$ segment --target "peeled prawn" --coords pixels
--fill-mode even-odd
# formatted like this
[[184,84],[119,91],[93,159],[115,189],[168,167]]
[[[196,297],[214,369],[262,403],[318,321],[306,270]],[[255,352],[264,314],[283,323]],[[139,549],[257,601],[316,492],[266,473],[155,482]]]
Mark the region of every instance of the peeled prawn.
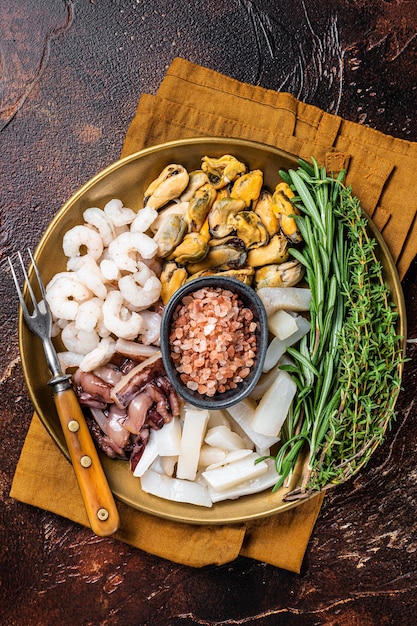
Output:
[[156,255],[158,248],[157,243],[150,237],[144,233],[139,232],[133,233],[129,232],[125,232],[116,237],[110,244],[108,250],[110,259],[116,264],[119,269],[134,272],[137,270],[137,263],[139,255],[145,259],[150,259]]
[[103,304],[103,315],[104,323],[108,330],[115,335],[124,339],[133,339],[137,337],[142,325],[142,317],[136,312],[130,311],[123,305],[124,299],[122,293],[117,290],[109,292]]
[[105,279],[111,281],[118,280],[120,277],[120,272],[118,267],[115,262],[109,259],[105,258],[100,263],[100,270]]
[[100,340],[99,344],[91,351],[84,356],[79,366],[80,370],[87,372],[91,371],[107,363],[111,358],[115,352],[115,340],[111,337],[107,337]]
[[130,226],[130,232],[141,232],[145,233],[151,226],[157,218],[158,214],[157,210],[149,206],[146,206],[138,211],[137,215],[133,221]]
[[146,259],[142,258],[141,261],[142,262],[150,269],[151,269],[158,278],[160,277],[162,270],[162,260],[158,258],[160,257],[154,256],[154,257],[150,259]]
[[132,274],[126,275],[119,279],[118,285],[124,299],[137,310],[144,310],[159,299],[161,291],[161,283],[152,270],[139,261],[138,264],[138,271]]
[[64,327],[68,324],[70,320],[66,320],[59,318],[54,318],[53,321],[51,331],[51,337],[55,337],[59,335]]
[[107,336],[111,333],[104,328],[103,321],[103,300],[97,297],[93,297],[79,305],[78,313],[75,319],[75,325],[77,329],[87,331],[96,330],[100,336]]
[[100,258],[104,247],[102,238],[98,231],[86,225],[76,225],[65,233],[63,239],[63,250],[66,257],[77,257],[81,255],[82,248],[85,248],[88,254],[96,260]]
[[107,290],[105,285],[106,279],[96,261],[93,257],[88,254],[81,257],[77,257],[69,259],[67,266],[68,269],[73,271],[79,280],[96,296],[102,299],[106,298]]
[[46,287],[46,299],[52,313],[55,318],[66,320],[74,320],[77,315],[80,303],[90,298],[92,294],[90,290],[80,281],[74,273],[70,272],[60,272],[53,277]]
[[125,226],[131,223],[136,218],[136,213],[131,209],[123,206],[123,203],[118,199],[111,199],[104,207],[104,213],[114,226],[118,227]]
[[97,229],[102,239],[104,247],[107,247],[116,235],[114,225],[102,209],[96,207],[92,207],[85,210],[83,214],[84,221],[88,224],[90,224]]
[[78,367],[83,359],[83,355],[75,352],[67,351],[62,351],[57,353],[58,358],[61,368],[61,370],[65,373],[68,369]]
[[98,346],[100,338],[96,330],[88,331],[77,329],[74,322],[70,322],[62,331],[61,336],[62,341],[65,347],[69,351],[84,355],[87,354]]
[[143,323],[142,327],[140,331],[140,340],[143,344],[148,345],[154,344],[155,346],[159,341],[160,337],[161,315],[155,312],[151,311],[141,311],[141,315]]

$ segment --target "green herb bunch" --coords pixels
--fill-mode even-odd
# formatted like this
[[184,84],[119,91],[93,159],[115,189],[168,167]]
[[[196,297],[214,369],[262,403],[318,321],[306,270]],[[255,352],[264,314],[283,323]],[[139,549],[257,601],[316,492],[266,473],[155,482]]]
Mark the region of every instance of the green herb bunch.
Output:
[[397,313],[390,299],[389,289],[384,279],[382,266],[376,255],[377,242],[367,231],[368,222],[362,211],[359,201],[343,183],[344,173],[335,178],[313,160],[311,165],[301,160],[299,169],[280,172],[281,176],[291,187],[296,195],[293,202],[301,214],[295,217],[304,241],[303,249],[291,249],[292,255],[304,265],[306,281],[311,291],[310,330],[297,347],[287,349],[295,365],[281,366],[291,373],[297,385],[297,394],[281,434],[282,445],[275,459],[277,471],[280,477],[275,489],[279,488],[293,472],[300,455],[308,449],[301,487],[286,498],[298,498],[342,482],[358,471],[368,460],[377,444],[383,440],[387,427],[394,416],[394,405],[400,389],[402,364],[404,358],[402,338],[397,335]]

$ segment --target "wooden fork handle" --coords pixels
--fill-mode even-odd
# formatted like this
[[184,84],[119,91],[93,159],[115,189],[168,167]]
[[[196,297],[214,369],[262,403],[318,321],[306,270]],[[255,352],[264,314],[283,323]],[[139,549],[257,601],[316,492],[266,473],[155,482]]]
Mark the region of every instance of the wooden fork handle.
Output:
[[61,390],[55,390],[54,399],[73,466],[91,527],[94,533],[99,536],[110,536],[118,529],[120,521],[118,511],[98,454],[76,396],[71,387]]

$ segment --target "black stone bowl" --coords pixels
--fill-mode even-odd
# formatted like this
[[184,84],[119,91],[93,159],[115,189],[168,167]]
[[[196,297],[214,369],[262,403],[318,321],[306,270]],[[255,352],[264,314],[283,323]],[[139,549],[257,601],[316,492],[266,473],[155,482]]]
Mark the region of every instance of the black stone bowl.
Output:
[[[170,299],[166,306],[162,317],[160,342],[163,361],[166,372],[175,390],[183,399],[196,407],[215,410],[229,407],[239,402],[249,395],[258,381],[261,374],[268,343],[268,328],[266,311],[263,304],[253,288],[234,278],[223,276],[199,277],[188,282],[176,291]],[[244,306],[252,310],[257,326],[255,333],[257,339],[254,363],[248,376],[233,389],[229,389],[223,392],[217,391],[212,397],[190,389],[183,383],[172,359],[171,352],[170,335],[174,314],[184,297],[204,287],[225,289],[238,294],[239,298]]]

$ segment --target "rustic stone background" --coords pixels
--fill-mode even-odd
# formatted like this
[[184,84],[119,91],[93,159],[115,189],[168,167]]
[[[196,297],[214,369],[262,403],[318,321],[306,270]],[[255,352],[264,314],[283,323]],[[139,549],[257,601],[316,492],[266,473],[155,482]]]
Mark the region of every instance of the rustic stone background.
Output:
[[[111,626],[224,624],[365,626],[385,624],[414,625],[417,594],[415,501],[417,496],[415,402],[417,349],[410,344],[397,422],[365,471],[327,497],[316,526],[299,576],[243,557],[225,566],[195,570],[159,559],[111,539],[101,539],[67,521],[9,498],[12,478],[32,413],[19,362],[16,327],[16,300],[6,268],[7,255],[27,246],[35,247],[49,221],[67,198],[90,177],[119,157],[123,140],[141,94],[155,92],[174,56],[181,56],[246,82],[289,92],[328,111],[401,138],[417,141],[417,4],[403,0],[232,0],[226,3],[196,0],[192,3],[142,0],[0,0],[0,161],[1,165],[0,296],[0,324],[2,329],[0,439],[0,623],[9,626],[55,625]],[[416,337],[416,262],[403,282],[408,312],[409,337]]]

